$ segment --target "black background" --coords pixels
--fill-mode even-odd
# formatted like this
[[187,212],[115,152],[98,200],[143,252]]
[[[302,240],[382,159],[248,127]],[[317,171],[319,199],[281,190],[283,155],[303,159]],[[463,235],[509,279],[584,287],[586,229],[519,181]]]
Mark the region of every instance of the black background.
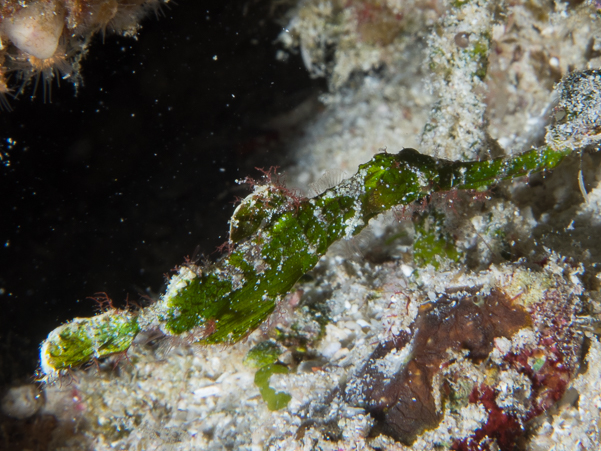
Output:
[[164,287],[163,275],[197,249],[207,255],[225,240],[234,197],[246,194],[233,180],[258,173],[252,168],[281,164],[285,158],[287,135],[266,125],[269,119],[285,113],[323,88],[320,83],[310,80],[299,58],[293,55],[287,62],[276,62],[274,41],[283,27],[268,1],[230,2],[179,0],[163,10],[164,18],[146,17],[137,40],[113,35],[96,36],[82,65],[83,84],[76,97],[69,82],[51,85],[51,102],[45,102],[41,83],[32,101],[33,84],[16,100],[9,99],[14,111],[0,113],[0,150],[9,156],[10,166],[0,166],[0,385],[31,380],[37,364],[38,345],[53,328],[74,317],[93,315],[97,305],[86,297],[105,291],[118,306],[143,294],[158,295]]

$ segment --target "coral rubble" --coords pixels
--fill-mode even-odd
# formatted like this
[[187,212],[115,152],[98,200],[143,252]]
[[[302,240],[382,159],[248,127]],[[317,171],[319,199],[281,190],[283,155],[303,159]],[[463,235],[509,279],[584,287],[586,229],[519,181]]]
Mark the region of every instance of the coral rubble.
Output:
[[[292,317],[283,317],[228,349],[212,346],[191,348],[180,343],[158,345],[143,337],[129,351],[130,364],[123,360],[116,372],[109,361],[79,374],[70,386],[57,384],[46,387],[47,398],[63,399],[77,389],[76,401],[71,408],[71,417],[77,420],[78,439],[98,449],[141,447],[195,447],[205,449],[309,449],[313,442],[328,450],[354,446],[366,449],[488,449],[495,443],[508,450],[523,442],[528,421],[549,409],[565,392],[576,375],[583,336],[573,325],[581,308],[582,285],[578,279],[581,270],[552,255],[543,267],[527,270],[516,264],[493,265],[481,273],[458,269],[434,270],[432,266],[408,277],[397,264],[345,263],[340,256],[330,255],[319,263],[313,278],[298,285],[307,295]],[[270,335],[284,348],[264,361],[277,360],[280,371],[258,373],[246,363],[248,355],[257,353],[256,348],[272,349]],[[400,437],[402,425],[391,428],[403,413],[403,402],[424,395],[428,403],[416,418],[408,436]],[[325,303],[327,322],[319,342],[315,338],[315,303]],[[384,415],[375,412],[386,394],[399,403]],[[394,437],[413,442],[411,448],[394,441]],[[383,383],[372,390],[367,377]],[[47,408],[59,414],[59,407],[51,403]]]

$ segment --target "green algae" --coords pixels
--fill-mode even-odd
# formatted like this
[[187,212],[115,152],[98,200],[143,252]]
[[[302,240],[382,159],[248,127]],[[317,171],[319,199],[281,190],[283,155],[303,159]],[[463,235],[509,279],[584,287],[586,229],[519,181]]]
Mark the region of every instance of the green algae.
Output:
[[281,345],[273,341],[265,341],[260,343],[259,343],[249,350],[244,360],[245,364],[253,368],[260,368],[276,362],[283,351]]
[[289,394],[282,392],[277,392],[269,386],[270,377],[274,374],[289,374],[288,367],[276,363],[283,351],[282,346],[273,341],[269,340],[257,344],[248,352],[244,360],[245,364],[253,368],[259,368],[255,374],[254,383],[259,389],[261,395],[270,410],[279,410],[286,407],[291,398]]
[[266,402],[269,409],[273,411],[275,410],[279,410],[287,406],[288,403],[292,398],[290,394],[283,392],[277,392],[269,386],[270,377],[274,374],[288,374],[289,372],[288,368],[282,365],[276,364],[270,364],[259,369],[255,375],[254,383],[258,387],[262,397]]
[[445,215],[439,212],[434,211],[423,215],[414,223],[415,235],[413,247],[413,258],[417,266],[422,267],[431,264],[438,270],[442,260],[446,259],[455,262],[459,261],[461,254],[456,248],[454,244],[454,239],[451,234],[446,231],[445,224]]

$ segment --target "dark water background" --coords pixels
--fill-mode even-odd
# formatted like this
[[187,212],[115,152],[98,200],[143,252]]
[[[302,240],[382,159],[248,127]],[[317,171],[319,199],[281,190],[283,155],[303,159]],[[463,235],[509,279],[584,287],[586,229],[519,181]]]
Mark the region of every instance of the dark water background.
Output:
[[37,98],[31,101],[31,87],[17,100],[11,101],[14,111],[0,113],[0,149],[10,157],[10,166],[0,166],[0,386],[30,380],[37,365],[38,345],[53,328],[76,316],[89,316],[95,312],[95,303],[86,297],[105,291],[120,306],[126,299],[137,300],[140,294],[159,294],[164,287],[163,274],[197,250],[208,255],[226,239],[227,221],[233,209],[231,200],[246,193],[233,180],[257,172],[252,168],[281,164],[286,157],[285,139],[296,132],[294,125],[284,130],[269,125],[270,119],[280,117],[324,88],[309,78],[298,55],[285,62],[276,62],[274,41],[282,28],[268,2],[227,2],[180,0],[163,11],[165,18],[147,17],[137,40],[115,36],[96,37],[82,66],[84,84],[76,97],[70,83],[52,84],[51,103],[43,101],[43,89],[38,87]]

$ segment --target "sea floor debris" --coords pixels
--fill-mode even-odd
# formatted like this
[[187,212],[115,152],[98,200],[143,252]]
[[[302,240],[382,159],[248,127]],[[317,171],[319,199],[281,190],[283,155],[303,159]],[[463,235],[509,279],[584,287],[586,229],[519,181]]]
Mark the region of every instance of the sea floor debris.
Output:
[[[577,374],[585,334],[576,325],[584,288],[578,277],[583,269],[553,254],[545,264],[528,270],[515,264],[492,265],[488,270],[475,272],[453,267],[437,271],[431,265],[407,277],[399,264],[355,262],[330,254],[320,262],[310,279],[297,286],[305,293],[293,316],[281,316],[249,336],[247,340],[228,347],[154,343],[137,342],[116,369],[110,360],[77,374],[71,383],[46,387],[47,397],[64,400],[67,395],[75,399],[66,413],[50,403],[46,408],[75,422],[73,436],[99,449],[128,449],[135,446],[216,449],[310,449],[317,444],[323,449],[496,449],[513,449],[528,436],[531,443],[545,443],[549,435],[561,433],[545,413],[573,387],[581,387],[584,398],[595,394],[593,379],[600,372],[599,363],[590,361],[586,373]],[[290,368],[289,374],[272,374],[268,384],[274,392],[287,394],[291,401],[277,410],[271,410],[256,383],[255,370],[246,357],[257,344],[274,340],[283,348],[270,357]],[[596,337],[586,338],[588,352],[600,352]],[[420,410],[404,410],[413,398],[423,399]],[[405,416],[413,419],[408,436],[398,418]],[[392,405],[385,415],[378,414],[385,397]],[[318,310],[324,308],[329,322],[320,325]],[[541,415],[547,426],[533,426],[531,419]]]

